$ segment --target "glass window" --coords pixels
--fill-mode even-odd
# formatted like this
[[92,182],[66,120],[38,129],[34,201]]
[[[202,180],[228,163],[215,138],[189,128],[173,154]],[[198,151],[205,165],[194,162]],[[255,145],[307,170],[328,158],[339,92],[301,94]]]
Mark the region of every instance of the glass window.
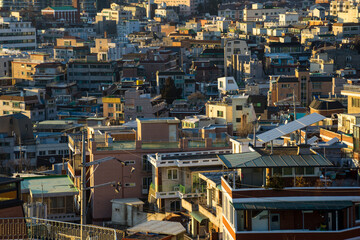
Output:
[[223,115],[223,111],[217,111],[217,117],[223,117],[224,113]]
[[236,110],[239,110],[237,111],[242,110],[242,105],[237,105],[236,108]]
[[292,168],[283,168],[283,175],[285,176],[289,176],[293,175],[292,170]]
[[176,180],[177,178],[177,169],[169,169],[168,172],[168,179],[172,180]]
[[306,167],[305,170],[305,174],[308,175],[314,175],[315,174],[315,170],[314,167]]
[[280,168],[273,168],[272,173],[273,175],[277,174],[275,175],[280,175],[281,177],[282,173],[282,169]]
[[296,169],[295,167],[295,171],[296,175],[304,175],[304,168],[302,167],[297,167]]

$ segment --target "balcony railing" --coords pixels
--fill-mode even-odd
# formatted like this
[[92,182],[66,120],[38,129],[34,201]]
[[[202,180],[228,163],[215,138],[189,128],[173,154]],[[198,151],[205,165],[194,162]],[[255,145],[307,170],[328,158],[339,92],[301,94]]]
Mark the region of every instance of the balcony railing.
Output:
[[96,239],[100,240],[121,239],[124,237],[124,232],[119,230],[91,225],[84,225],[65,222],[34,218],[0,218],[0,239],[55,239]]

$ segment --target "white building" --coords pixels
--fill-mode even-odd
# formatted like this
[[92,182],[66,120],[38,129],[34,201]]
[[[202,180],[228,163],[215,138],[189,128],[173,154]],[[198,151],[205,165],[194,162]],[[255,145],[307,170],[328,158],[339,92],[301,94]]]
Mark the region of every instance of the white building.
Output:
[[286,13],[286,9],[284,8],[263,8],[263,5],[258,3],[259,4],[252,4],[252,8],[251,9],[245,8],[243,11],[243,21],[260,21],[264,19],[277,19],[279,16],[279,14],[283,14]]
[[0,46],[3,48],[13,49],[30,50],[34,50],[36,47],[36,28],[32,27],[31,22],[22,22],[19,18],[11,17],[0,17]]
[[218,78],[218,88],[219,92],[235,91],[239,89],[239,88],[234,78],[235,77],[220,77],[222,78]]
[[126,21],[119,22],[117,25],[117,35],[119,39],[125,38],[130,34],[134,32],[139,32],[140,30],[140,22],[137,20],[124,20]]
[[293,12],[291,13],[279,14],[279,25],[282,26],[286,26],[297,23],[299,20],[299,14],[297,13],[293,13]]

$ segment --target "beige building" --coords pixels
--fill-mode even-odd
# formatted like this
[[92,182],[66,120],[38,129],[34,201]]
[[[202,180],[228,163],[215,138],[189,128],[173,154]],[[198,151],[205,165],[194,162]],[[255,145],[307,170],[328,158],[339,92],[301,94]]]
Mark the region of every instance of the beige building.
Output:
[[348,100],[348,107],[347,111],[349,114],[356,113],[360,113],[360,86],[352,85],[344,85],[344,90],[341,91],[341,94],[347,96]]
[[334,0],[336,1],[331,1],[330,6],[330,15],[333,16],[337,16],[339,12],[348,12],[348,11],[353,5],[350,1]]
[[12,62],[12,73],[13,81],[19,82],[24,81],[33,81],[33,75],[35,74],[36,70],[36,66],[41,64],[42,63],[51,62],[49,54],[41,53],[32,53],[34,54],[30,54],[30,58],[22,59],[14,59]]
[[251,123],[256,120],[256,116],[254,108],[252,104],[248,100],[249,96],[243,95],[233,95],[224,97],[221,101],[208,101],[206,104],[206,115],[211,118],[215,118],[215,124],[222,124],[233,123],[233,131],[238,131],[246,127]]
[[100,11],[102,12],[97,13],[97,16],[104,16],[106,20],[109,20],[116,21],[116,24],[117,23],[125,19],[127,20],[131,19],[133,14],[132,13],[131,11],[123,9],[121,6],[115,3],[110,4],[110,8],[105,8]]

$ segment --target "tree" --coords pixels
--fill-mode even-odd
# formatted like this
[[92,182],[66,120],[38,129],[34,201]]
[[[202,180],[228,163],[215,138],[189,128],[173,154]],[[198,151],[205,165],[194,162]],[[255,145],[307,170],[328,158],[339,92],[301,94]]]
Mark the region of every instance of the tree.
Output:
[[192,103],[196,104],[200,102],[202,102],[206,100],[206,98],[201,92],[197,91],[198,92],[195,92],[188,96],[188,101]]
[[161,94],[168,104],[172,104],[173,101],[181,96],[182,89],[179,89],[175,87],[174,80],[170,77],[166,79],[165,82],[163,89],[161,90]]

